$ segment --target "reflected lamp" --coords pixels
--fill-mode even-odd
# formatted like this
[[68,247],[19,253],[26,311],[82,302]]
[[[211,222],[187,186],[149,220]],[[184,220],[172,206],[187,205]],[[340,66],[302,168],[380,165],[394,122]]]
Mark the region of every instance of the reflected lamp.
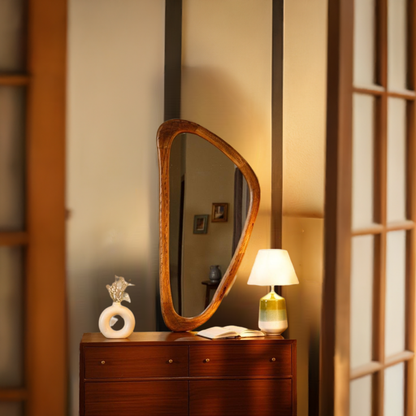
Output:
[[286,306],[285,299],[277,294],[274,290],[274,286],[279,286],[299,284],[299,282],[289,255],[286,250],[276,249],[263,249],[258,252],[247,284],[251,285],[266,286],[270,286],[270,293],[260,299],[259,318],[259,329],[269,335],[279,335],[288,328]]

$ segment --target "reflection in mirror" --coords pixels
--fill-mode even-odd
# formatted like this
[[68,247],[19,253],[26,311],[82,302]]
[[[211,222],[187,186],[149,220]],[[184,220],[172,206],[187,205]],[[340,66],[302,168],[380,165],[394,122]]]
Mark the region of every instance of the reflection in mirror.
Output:
[[225,154],[203,138],[190,133],[179,134],[173,141],[170,156],[169,170],[170,192],[170,255],[170,279],[173,302],[176,312],[180,315],[190,317],[198,315],[207,307],[220,283],[219,268],[221,277],[227,269],[240,239],[246,218],[249,204],[249,195],[248,186],[241,172]]

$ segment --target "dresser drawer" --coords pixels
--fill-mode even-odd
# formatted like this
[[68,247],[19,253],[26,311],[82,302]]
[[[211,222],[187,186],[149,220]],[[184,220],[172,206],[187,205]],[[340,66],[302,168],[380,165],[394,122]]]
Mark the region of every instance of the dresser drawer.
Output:
[[85,379],[91,379],[124,378],[146,378],[169,377],[184,377],[188,376],[188,347],[184,346],[141,346],[139,347],[121,346],[119,347],[86,347],[84,351],[85,363]]
[[259,376],[283,377],[292,375],[291,358],[291,344],[285,344],[279,345],[273,344],[260,344],[249,343],[240,345],[206,345],[190,346],[190,377],[200,377],[243,376],[252,377]]
[[140,381],[138,382],[88,382],[85,386],[85,416],[136,416],[140,415],[147,416],[186,416],[188,413],[188,381]]
[[292,379],[261,379],[257,380],[200,380],[190,381],[189,392],[190,397],[189,416],[290,416],[297,414],[292,400]]

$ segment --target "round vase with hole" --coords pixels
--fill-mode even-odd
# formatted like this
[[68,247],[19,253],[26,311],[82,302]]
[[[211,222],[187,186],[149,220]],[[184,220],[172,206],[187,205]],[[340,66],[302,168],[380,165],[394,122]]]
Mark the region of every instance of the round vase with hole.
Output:
[[[114,302],[111,306],[105,309],[101,314],[99,320],[99,328],[101,333],[107,338],[125,338],[129,337],[134,330],[135,324],[135,318],[131,310],[126,307],[121,305],[120,303]],[[117,315],[122,317],[124,321],[124,326],[119,330],[114,330],[112,327],[118,320],[113,318]]]
[[[104,310],[99,317],[99,328],[101,333],[107,338],[126,338],[130,336],[134,330],[135,324],[135,318],[131,310],[121,304],[122,301],[126,301],[131,302],[129,295],[125,291],[128,286],[134,286],[133,284],[127,283],[123,277],[115,276],[116,280],[111,286],[109,285],[106,286],[113,301],[113,304]],[[119,320],[114,316],[120,316],[124,321],[124,326],[119,330],[115,330],[111,327]]]

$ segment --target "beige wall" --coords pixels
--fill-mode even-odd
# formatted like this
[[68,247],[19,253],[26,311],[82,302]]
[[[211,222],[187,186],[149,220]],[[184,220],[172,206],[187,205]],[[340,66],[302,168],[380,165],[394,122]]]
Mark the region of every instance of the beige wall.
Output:
[[[158,274],[158,181],[155,133],[163,118],[164,0],[126,0],[120,3],[108,0],[69,0],[68,126],[68,179],[67,206],[72,211],[68,224],[68,287],[70,334],[71,398],[71,416],[77,414],[78,346],[82,332],[96,332],[98,316],[111,301],[104,286],[118,273],[137,284],[130,290],[137,331],[155,330],[155,290]],[[270,247],[271,52],[272,17],[270,1],[246,0],[184,0],[183,88],[182,117],[200,123],[227,141],[246,158],[258,176],[262,191],[260,213],[235,285],[208,325],[239,324],[257,328],[258,299],[266,293],[264,288],[246,286],[247,280],[258,249]],[[302,242],[303,217],[323,217],[323,195],[325,106],[326,0],[290,0],[285,5],[284,122],[284,211],[287,216],[298,215],[300,220],[284,219],[284,243],[290,250],[293,258],[304,265],[299,272],[300,287],[287,289],[290,335],[299,339],[299,375],[308,378],[308,354],[313,350],[303,334],[309,331],[314,338],[320,330],[305,318],[310,313],[315,317],[318,306],[307,303],[307,289],[319,283],[320,276],[316,263],[311,274],[298,245],[289,237],[293,231]],[[299,384],[299,415],[307,415],[307,386]],[[322,230],[313,222],[303,247],[322,236]]]
[[[155,133],[163,118],[164,0],[126,0],[121,3],[108,0],[70,0],[69,5],[68,118],[67,206],[71,213],[68,222],[68,255],[67,259],[70,338],[70,415],[76,415],[78,404],[78,347],[83,332],[98,332],[97,318],[110,301],[105,285],[113,280],[115,273],[130,279],[137,285],[129,289],[132,300],[131,308],[136,315],[136,331],[155,330],[155,291],[158,275],[158,179]],[[258,312],[258,300],[264,293],[263,288],[249,288],[246,283],[257,249],[269,246],[270,198],[271,3],[253,0],[201,1],[184,3],[184,30],[194,32],[184,43],[184,98],[193,96],[197,99],[191,104],[183,103],[183,116],[204,125],[229,142],[247,159],[258,175],[263,193],[260,215],[236,284],[215,318],[222,324],[233,323],[256,327]],[[203,20],[191,18],[202,14]]]
[[322,217],[324,210],[325,139],[326,119],[326,86],[327,0],[292,0],[285,2],[284,57],[283,112],[283,132],[284,136],[283,157],[283,175],[284,179],[283,198],[283,209],[284,215],[292,215],[315,217]]
[[326,82],[327,0],[292,0],[285,2],[284,81],[283,116],[284,145],[283,150],[283,247],[289,251],[300,281],[298,286],[284,287],[283,294],[287,300],[289,328],[285,335],[298,340],[298,416],[306,416],[315,409],[318,397],[319,373],[319,351],[321,300],[323,249],[325,165]]
[[300,284],[285,287],[283,292],[287,305],[289,324],[289,328],[284,337],[297,339],[297,355],[298,365],[297,370],[298,380],[297,384],[298,390],[298,415],[307,416],[310,397],[317,403],[318,399],[319,371],[319,349],[323,268],[323,232],[324,220],[320,218],[294,217],[283,217],[283,246],[289,252],[298,277]]
[[131,279],[136,286],[128,289],[132,300],[131,308],[136,318],[136,331],[155,330],[155,292],[158,276],[158,173],[157,169],[156,132],[163,119],[164,25],[164,0],[124,0],[120,2],[108,0],[70,0],[69,5],[69,19],[67,169],[67,207],[71,211],[67,226],[67,264],[70,340],[70,357],[71,415],[78,415],[78,353],[80,340],[83,332],[98,332],[98,318],[102,310],[112,303],[104,285],[112,282],[115,274]]

